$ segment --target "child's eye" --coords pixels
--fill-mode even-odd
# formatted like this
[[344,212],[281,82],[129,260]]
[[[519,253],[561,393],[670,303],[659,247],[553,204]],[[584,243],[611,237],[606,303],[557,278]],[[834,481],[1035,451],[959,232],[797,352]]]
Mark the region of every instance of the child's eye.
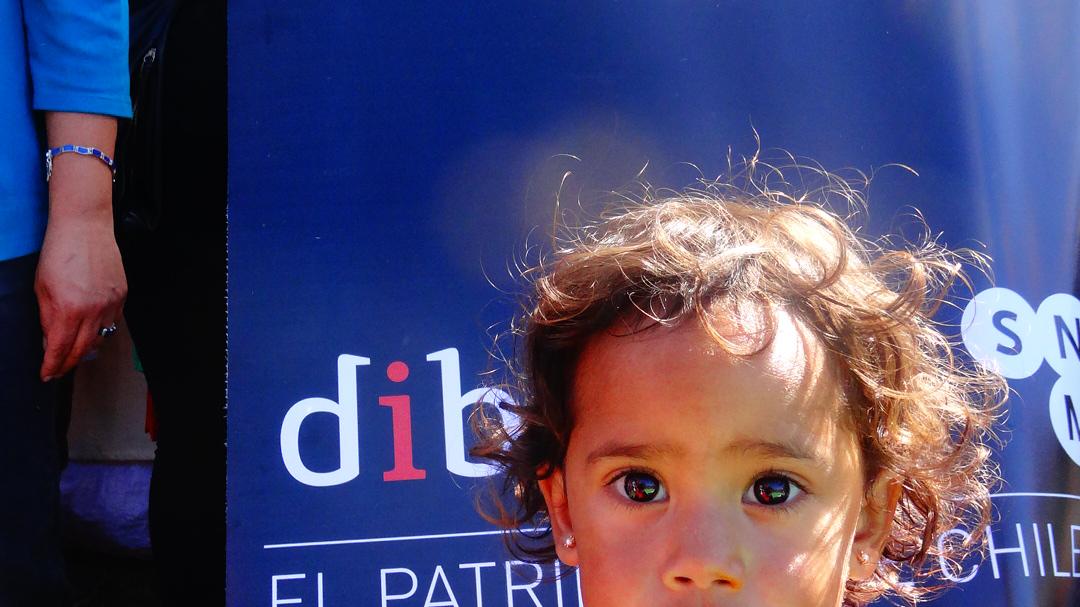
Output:
[[768,506],[779,506],[798,496],[804,491],[790,478],[782,474],[771,473],[758,478],[752,483],[744,497],[744,502],[753,503]]
[[640,503],[645,503],[655,501],[661,501],[666,498],[666,490],[661,482],[654,475],[644,472],[632,471],[624,474],[620,477],[616,478],[614,483],[617,490],[620,494],[632,501]]

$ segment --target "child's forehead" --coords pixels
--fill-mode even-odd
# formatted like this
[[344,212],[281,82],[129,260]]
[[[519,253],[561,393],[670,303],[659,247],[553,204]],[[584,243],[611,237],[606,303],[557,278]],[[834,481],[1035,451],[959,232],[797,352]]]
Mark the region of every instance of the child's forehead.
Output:
[[687,315],[674,322],[660,321],[639,311],[622,315],[607,329],[592,336],[581,350],[583,358],[603,349],[607,356],[618,358],[637,355],[647,359],[699,355],[722,357],[735,364],[763,361],[773,368],[790,372],[803,372],[809,366],[821,368],[835,374],[835,364],[827,354],[820,338],[805,322],[785,308],[750,301],[710,305],[705,315]]
[[574,382],[574,398],[584,404],[595,399],[596,392],[625,391],[644,375],[674,380],[683,379],[678,388],[688,391],[700,390],[758,392],[775,392],[791,401],[814,401],[826,393],[830,412],[839,412],[843,398],[838,365],[813,330],[796,316],[782,308],[770,309],[751,305],[735,312],[712,311],[705,322],[692,317],[673,325],[658,324],[646,318],[627,318],[589,339],[579,357]]

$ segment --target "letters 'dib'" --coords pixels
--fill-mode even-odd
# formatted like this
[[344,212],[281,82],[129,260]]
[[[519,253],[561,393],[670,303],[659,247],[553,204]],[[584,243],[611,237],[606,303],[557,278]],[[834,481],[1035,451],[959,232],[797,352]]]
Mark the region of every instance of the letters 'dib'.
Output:
[[[370,359],[342,353],[337,360],[338,401],[317,397],[303,399],[290,407],[283,420],[280,437],[281,456],[287,470],[297,481],[310,486],[323,487],[343,484],[357,477],[360,470],[357,379],[357,367],[370,365]],[[498,471],[494,466],[468,461],[466,457],[463,412],[479,403],[496,404],[503,402],[512,403],[510,395],[496,388],[477,388],[462,394],[461,387],[459,353],[454,347],[427,354],[426,361],[440,363],[446,469],[457,476],[480,477],[494,474]],[[313,413],[330,413],[338,418],[340,461],[337,470],[319,472],[309,469],[301,458],[299,442],[300,427],[305,419]],[[514,433],[521,421],[511,412],[497,407],[502,423]],[[387,478],[384,474],[384,480],[413,480],[423,478],[421,474],[407,478]],[[400,427],[395,422],[395,442]],[[403,445],[395,444],[395,451]],[[411,466],[411,451],[408,460]]]

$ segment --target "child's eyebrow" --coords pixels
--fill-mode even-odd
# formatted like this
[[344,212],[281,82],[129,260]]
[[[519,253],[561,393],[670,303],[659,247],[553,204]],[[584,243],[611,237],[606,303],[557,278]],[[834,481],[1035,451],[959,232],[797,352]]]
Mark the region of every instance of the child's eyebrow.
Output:
[[667,443],[634,444],[609,441],[589,453],[586,459],[587,464],[591,465],[603,459],[621,457],[637,459],[647,459],[669,457],[678,457],[685,454],[686,450],[679,446]]
[[[718,456],[755,456],[765,458],[776,458],[802,460],[824,468],[827,464],[814,452],[794,443],[751,438],[742,438],[729,443],[723,447]],[[633,459],[676,458],[686,454],[686,449],[679,445],[667,443],[655,443],[643,444],[608,441],[588,454],[586,461],[589,466],[603,459],[624,457]]]
[[754,438],[742,438],[727,444],[722,451],[727,455],[751,455],[766,458],[776,458],[804,460],[816,465],[824,467],[826,464],[818,454],[800,445],[784,441],[772,441]]

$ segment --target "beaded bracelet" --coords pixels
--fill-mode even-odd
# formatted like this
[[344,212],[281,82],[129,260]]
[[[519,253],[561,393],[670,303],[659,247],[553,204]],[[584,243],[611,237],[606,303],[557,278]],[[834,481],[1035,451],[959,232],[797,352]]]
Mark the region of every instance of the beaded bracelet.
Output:
[[46,172],[46,181],[50,180],[52,172],[52,163],[54,158],[64,153],[75,153],[81,155],[92,156],[97,158],[106,164],[112,173],[115,181],[115,168],[113,159],[97,148],[68,144],[47,150],[45,154]]

